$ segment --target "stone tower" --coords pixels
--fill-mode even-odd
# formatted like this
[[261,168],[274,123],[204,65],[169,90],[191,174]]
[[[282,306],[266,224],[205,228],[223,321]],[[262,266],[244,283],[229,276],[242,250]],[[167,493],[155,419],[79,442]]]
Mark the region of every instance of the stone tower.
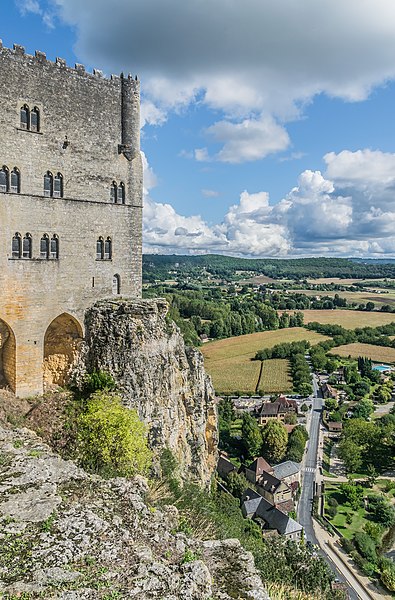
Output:
[[99,70],[89,74],[81,64],[69,69],[61,58],[52,64],[41,51],[33,56],[26,54],[23,47],[15,45],[13,50],[3,48],[0,42],[0,386],[7,386],[21,397],[41,393],[47,384],[64,384],[84,334],[84,311],[97,300],[114,296],[141,297],[142,197],[142,170],[139,129],[139,82],[129,76],[104,78]]

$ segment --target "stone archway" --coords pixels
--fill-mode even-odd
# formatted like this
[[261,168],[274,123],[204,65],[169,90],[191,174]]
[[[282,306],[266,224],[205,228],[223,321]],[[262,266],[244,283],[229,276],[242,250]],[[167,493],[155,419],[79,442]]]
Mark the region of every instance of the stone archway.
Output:
[[44,349],[43,378],[44,390],[54,385],[61,386],[66,385],[69,381],[73,365],[75,364],[78,357],[83,337],[82,327],[76,319],[67,313],[63,313],[54,319],[47,328],[44,339]]
[[14,393],[16,389],[16,342],[14,333],[7,323],[0,318],[0,387],[9,387]]

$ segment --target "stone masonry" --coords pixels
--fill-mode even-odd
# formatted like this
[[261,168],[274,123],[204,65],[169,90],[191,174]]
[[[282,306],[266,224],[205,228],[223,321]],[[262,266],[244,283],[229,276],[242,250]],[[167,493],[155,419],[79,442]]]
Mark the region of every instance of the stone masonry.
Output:
[[[15,45],[13,50],[3,48],[0,40],[0,169],[10,174],[15,168],[19,174],[19,188],[0,189],[0,385],[6,385],[20,397],[42,393],[44,383],[64,383],[84,334],[83,318],[86,308],[98,300],[115,295],[126,297],[141,297],[142,195],[142,171],[139,130],[139,82],[131,76],[104,78],[99,70],[90,75],[81,64],[69,69],[62,58],[50,63],[40,51],[35,56],[27,55],[22,47]],[[58,198],[44,194],[44,174],[62,175],[63,191]],[[42,256],[41,238],[58,238],[58,256]],[[13,238],[31,239],[31,256],[16,255]],[[25,106],[39,114],[39,125],[25,126],[20,112]],[[97,258],[97,239],[111,240],[111,257]],[[116,203],[109,192],[113,183],[124,185],[124,201]]]

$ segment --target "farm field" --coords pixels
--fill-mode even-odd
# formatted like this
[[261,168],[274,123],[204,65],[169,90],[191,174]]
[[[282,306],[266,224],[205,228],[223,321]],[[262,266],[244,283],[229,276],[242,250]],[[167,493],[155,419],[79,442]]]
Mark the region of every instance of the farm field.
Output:
[[[354,283],[367,282],[365,281],[372,282],[376,285],[385,280],[384,278],[379,278],[375,279],[371,278],[367,279],[349,278],[339,278],[333,277],[335,278],[327,278],[307,279],[308,283],[317,285],[324,284],[330,284],[332,283],[338,285],[353,285]],[[387,279],[388,282],[391,279]]]
[[[200,349],[205,357],[205,364],[208,369],[209,362],[240,356],[254,357],[257,351],[265,348],[269,348],[281,343],[287,342],[307,340],[314,344],[329,338],[315,332],[309,331],[302,327],[296,327],[269,331],[260,332],[223,339],[207,343]],[[318,312],[333,312],[331,311],[306,311],[311,313]]]
[[261,361],[253,361],[249,356],[241,355],[215,361],[211,361],[208,363],[205,359],[205,367],[207,371],[211,376],[216,393],[221,394],[230,394],[235,392],[246,393],[254,393],[258,384],[261,365]]
[[354,329],[358,327],[371,326],[375,327],[381,325],[387,324],[395,321],[395,314],[387,313],[336,309],[334,310],[303,310],[304,316],[304,323],[307,324],[314,321],[324,324],[337,324],[349,329]]
[[395,348],[384,347],[360,343],[353,343],[334,348],[328,353],[334,355],[338,355],[342,357],[346,357],[350,356],[355,359],[359,356],[363,356],[369,358],[373,361],[378,362],[391,363],[395,363]]
[[283,394],[292,390],[292,379],[289,370],[289,361],[285,359],[271,359],[263,361],[262,366],[262,370],[258,388],[258,392],[266,394],[279,393],[283,392]]
[[386,304],[395,305],[395,291],[391,290],[380,293],[367,291],[365,292],[337,291],[328,291],[306,290],[301,289],[299,290],[293,290],[294,293],[300,293],[310,297],[321,296],[328,296],[332,298],[337,294],[342,298],[346,298],[349,303],[353,302],[358,303],[362,303],[373,302],[378,307]]
[[[262,332],[214,341],[206,344],[201,348],[205,361],[205,368],[212,378],[216,393],[231,393],[236,391],[245,392],[254,392],[258,384],[261,362],[251,360],[259,349],[271,347],[279,343],[306,340],[314,344],[329,338],[316,333],[308,331],[303,328],[290,328],[278,330]],[[285,370],[283,365],[278,376],[271,374],[271,379],[280,378],[285,384]],[[264,392],[270,392],[265,387]],[[276,384],[273,380],[272,385],[278,385]]]

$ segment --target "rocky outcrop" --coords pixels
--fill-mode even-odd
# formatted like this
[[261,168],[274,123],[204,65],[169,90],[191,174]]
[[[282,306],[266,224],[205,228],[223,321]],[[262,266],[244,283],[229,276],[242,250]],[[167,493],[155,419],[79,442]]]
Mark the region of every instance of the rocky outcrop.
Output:
[[146,480],[140,477],[133,480],[118,479],[104,480],[87,474],[70,461],[64,461],[56,455],[32,432],[26,429],[12,431],[0,428],[0,596],[70,600],[104,600],[129,598],[139,600],[227,600],[235,599],[268,600],[262,584],[257,574],[251,554],[244,551],[237,540],[201,541],[191,539],[179,530],[178,512],[174,506],[156,508],[151,501]]
[[182,336],[173,322],[167,319],[168,304],[165,300],[119,300],[98,302],[86,312],[87,369],[92,370],[103,370],[112,374],[122,395],[125,404],[138,410],[140,416],[149,427],[150,446],[156,449],[169,447],[177,459],[182,473],[204,485],[208,484],[215,468],[217,457],[217,421],[213,387],[204,367],[201,353],[185,346]]

